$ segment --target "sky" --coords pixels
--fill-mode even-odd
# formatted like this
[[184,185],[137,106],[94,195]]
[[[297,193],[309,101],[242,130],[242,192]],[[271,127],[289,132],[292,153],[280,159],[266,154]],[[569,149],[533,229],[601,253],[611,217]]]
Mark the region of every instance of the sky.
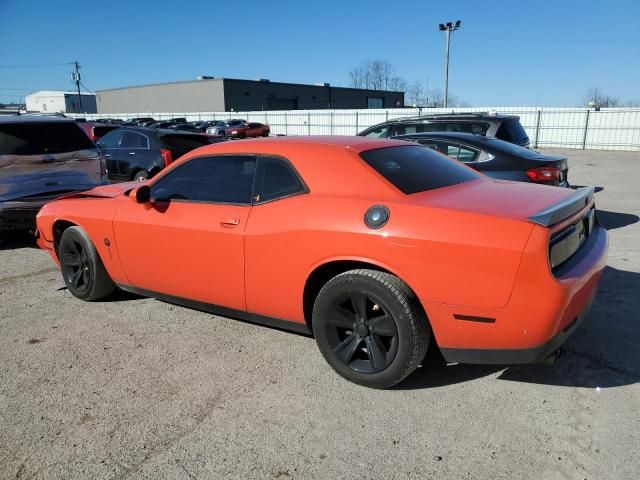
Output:
[[195,79],[198,75],[304,83],[328,82],[335,86],[349,86],[349,72],[367,59],[385,59],[393,65],[396,74],[411,83],[418,81],[433,90],[444,86],[444,34],[438,30],[438,23],[461,20],[463,26],[452,35],[448,90],[461,100],[475,106],[583,106],[587,89],[596,86],[623,101],[640,101],[640,0],[539,0],[535,1],[507,0],[339,1],[333,0],[311,1],[244,0],[211,2],[186,0],[158,1],[138,0],[98,2],[67,0],[0,0],[0,102],[18,101],[33,90],[73,90],[70,62],[79,61],[83,84],[91,91],[125,86]]

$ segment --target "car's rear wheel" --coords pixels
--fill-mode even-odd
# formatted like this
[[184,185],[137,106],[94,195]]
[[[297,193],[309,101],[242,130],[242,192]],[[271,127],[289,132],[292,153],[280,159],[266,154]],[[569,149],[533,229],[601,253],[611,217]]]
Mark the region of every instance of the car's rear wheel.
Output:
[[64,281],[69,291],[76,297],[86,301],[94,301],[108,296],[114,292],[116,286],[109,276],[99,256],[93,243],[86,233],[79,227],[69,227],[63,233],[57,249]]
[[149,178],[149,174],[147,171],[143,170],[138,170],[133,176],[133,180],[141,182],[146,180]]
[[371,388],[386,388],[400,382],[415,370],[424,359],[429,342],[430,332],[427,320],[415,295],[405,283],[391,274],[374,270],[358,269],[343,273],[330,280],[320,291],[314,304],[312,321],[314,335],[321,353],[336,372],[348,380]]

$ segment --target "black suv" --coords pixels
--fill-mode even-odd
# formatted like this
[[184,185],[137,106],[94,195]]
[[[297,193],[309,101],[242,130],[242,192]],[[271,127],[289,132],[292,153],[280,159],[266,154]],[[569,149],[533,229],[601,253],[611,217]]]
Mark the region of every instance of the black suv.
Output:
[[386,138],[409,134],[433,132],[455,132],[470,133],[494,137],[529,149],[530,142],[525,130],[520,123],[519,117],[514,115],[497,114],[482,112],[484,113],[470,113],[436,114],[394,119],[368,128],[358,134],[358,136]]

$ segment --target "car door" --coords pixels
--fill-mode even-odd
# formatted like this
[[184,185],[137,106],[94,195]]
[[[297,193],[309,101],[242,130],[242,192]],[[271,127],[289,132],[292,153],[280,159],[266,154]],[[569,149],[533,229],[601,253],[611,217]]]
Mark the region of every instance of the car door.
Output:
[[142,204],[126,201],[114,218],[114,228],[118,254],[123,268],[130,285],[139,289],[240,310],[246,310],[244,279],[244,232],[251,207],[252,185],[256,162],[255,157],[244,155],[220,155],[195,158],[180,164],[155,180],[150,184],[152,203]]
[[150,147],[150,140],[147,135],[133,131],[124,131],[119,140],[117,156],[116,161],[119,174],[124,180],[131,180],[136,172],[142,170],[149,172],[150,166],[153,162],[152,153]]
[[105,158],[107,167],[108,177],[111,180],[120,180],[121,176],[118,167],[117,160],[119,151],[118,147],[119,141],[124,131],[120,129],[108,133],[97,142],[98,147],[100,148]]

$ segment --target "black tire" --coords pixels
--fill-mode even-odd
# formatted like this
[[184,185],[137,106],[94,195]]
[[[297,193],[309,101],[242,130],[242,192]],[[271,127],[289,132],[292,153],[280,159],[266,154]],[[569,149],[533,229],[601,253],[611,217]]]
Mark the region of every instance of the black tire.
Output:
[[149,177],[149,173],[144,170],[140,170],[136,172],[135,173],[132,178],[133,181],[139,181],[141,182],[147,180]]
[[315,301],[312,318],[313,332],[320,351],[334,370],[349,381],[373,388],[385,388],[393,386],[407,377],[419,366],[426,354],[430,338],[430,331],[427,319],[418,300],[410,289],[402,280],[388,273],[365,269],[349,271],[336,276],[324,285]]
[[87,301],[95,301],[106,297],[112,294],[116,288],[114,283],[109,276],[99,256],[93,243],[86,233],[79,227],[74,226],[66,229],[61,238],[57,250],[61,265],[61,271],[67,288],[75,297]]

